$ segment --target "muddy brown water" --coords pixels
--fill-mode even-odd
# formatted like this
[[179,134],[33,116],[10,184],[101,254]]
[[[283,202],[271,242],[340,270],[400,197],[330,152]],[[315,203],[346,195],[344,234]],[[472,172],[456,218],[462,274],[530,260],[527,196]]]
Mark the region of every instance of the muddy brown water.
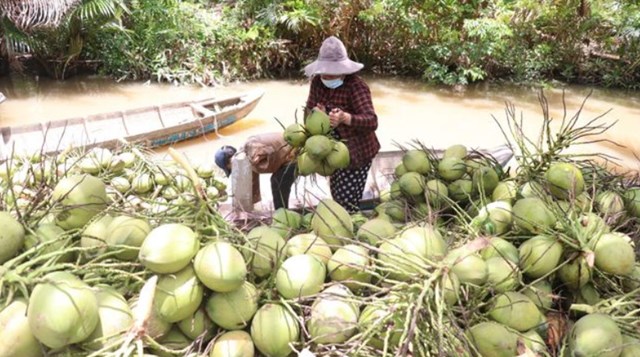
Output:
[[[0,91],[6,95],[7,101],[0,105],[0,126],[7,126],[61,119],[108,111],[214,96],[224,97],[261,87],[266,93],[254,111],[237,123],[221,130],[219,134],[210,134],[173,146],[194,162],[210,162],[216,149],[223,145],[240,146],[249,136],[262,132],[283,130],[277,120],[287,125],[301,118],[300,114],[308,93],[308,83],[305,79],[293,80],[270,80],[228,84],[217,88],[185,87],[148,83],[119,83],[99,77],[85,77],[59,82],[44,79],[13,77],[1,77]],[[475,148],[496,146],[507,142],[502,130],[508,129],[505,112],[506,103],[512,103],[528,137],[537,140],[543,116],[538,98],[539,88],[511,85],[483,84],[471,86],[458,93],[448,88],[428,85],[413,79],[386,77],[365,77],[370,86],[379,120],[378,135],[384,150],[397,149],[399,145],[407,147],[418,141],[429,147],[440,148],[459,143]],[[607,89],[584,86],[563,86],[544,89],[554,126],[560,125],[563,117],[571,118],[584,102],[578,126],[601,116],[595,123],[613,126],[602,134],[590,139],[606,141],[573,148],[585,153],[602,153],[613,156],[623,169],[640,170],[640,92]],[[166,147],[155,151],[160,158],[167,157]]]

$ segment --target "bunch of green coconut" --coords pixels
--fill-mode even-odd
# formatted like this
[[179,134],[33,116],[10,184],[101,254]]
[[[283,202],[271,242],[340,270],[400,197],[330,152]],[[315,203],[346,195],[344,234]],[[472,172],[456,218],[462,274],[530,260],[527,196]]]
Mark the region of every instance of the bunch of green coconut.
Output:
[[[214,175],[216,170],[212,163],[200,163],[193,166],[189,163],[189,171],[172,160],[151,160],[151,154],[135,147],[123,147],[117,154],[106,148],[93,148],[89,150],[76,149],[51,156],[32,155],[26,156],[16,156],[5,162],[0,169],[0,187],[5,188],[4,203],[9,207],[16,206],[20,209],[24,209],[32,203],[42,191],[64,176],[77,175],[88,175],[98,178],[105,184],[109,201],[133,211],[143,210],[150,214],[170,215],[180,211],[180,207],[191,205],[196,199],[194,185],[212,201],[222,202],[227,199],[226,186],[224,182]],[[197,176],[194,180],[190,175]]]
[[[203,177],[183,158],[174,155],[176,165],[155,161],[137,149],[133,166],[118,168],[128,155],[118,151],[95,168],[86,160],[99,163],[104,151],[8,161],[2,166],[0,221],[5,228],[0,234],[0,356],[254,356],[281,357],[297,355],[333,356],[588,356],[627,357],[640,355],[640,273],[636,246],[640,229],[640,189],[589,161],[578,161],[551,149],[516,157],[519,167],[512,175],[495,160],[456,144],[440,154],[422,147],[407,150],[395,173],[396,179],[375,210],[351,215],[332,199],[324,199],[310,212],[276,209],[270,223],[240,230],[226,222],[215,207],[220,196],[207,194],[207,187],[216,187],[215,177]],[[167,210],[151,209],[167,187],[180,188],[174,179],[184,174],[183,203],[166,199]],[[128,177],[126,169],[132,169],[130,190],[119,191],[113,183],[114,177]],[[148,186],[131,182],[146,173]],[[156,182],[165,171],[169,186]]]
[[335,140],[331,134],[332,130],[329,118],[327,114],[315,108],[314,108],[305,119],[304,124],[296,123],[287,126],[283,134],[285,141],[292,147],[296,149],[297,171],[299,175],[306,176],[314,174],[318,174],[322,176],[330,176],[338,169],[342,169],[348,167],[350,162],[350,157],[348,147],[341,141]]

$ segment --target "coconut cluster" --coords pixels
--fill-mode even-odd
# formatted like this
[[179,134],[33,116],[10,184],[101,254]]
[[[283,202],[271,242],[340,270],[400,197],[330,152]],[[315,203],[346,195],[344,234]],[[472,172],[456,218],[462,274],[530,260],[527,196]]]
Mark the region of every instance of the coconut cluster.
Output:
[[299,175],[305,176],[314,174],[318,174],[322,176],[331,176],[336,170],[348,167],[350,162],[350,157],[348,147],[341,141],[335,140],[331,134],[331,128],[329,118],[327,114],[319,110],[314,108],[306,118],[304,124],[295,123],[288,126],[285,130],[283,135],[286,142],[291,146],[296,149],[297,171]]
[[[393,175],[393,180],[373,210],[350,214],[332,199],[322,199],[317,206],[300,211],[277,209],[269,219],[238,228],[221,217],[216,204],[223,194],[207,195],[218,180],[205,169],[156,161],[138,150],[115,152],[96,150],[48,158],[18,158],[2,167],[0,191],[4,209],[0,214],[0,303],[0,356],[87,355],[175,355],[191,357],[329,355],[354,356],[410,355],[483,356],[557,355],[622,357],[639,356],[640,274],[637,245],[640,222],[640,190],[591,164],[551,154],[551,161],[521,161],[518,171],[502,166],[493,158],[455,144],[441,153],[421,148],[406,150]],[[180,193],[174,201],[163,196],[170,187]],[[115,187],[116,176],[127,180],[130,186]]]

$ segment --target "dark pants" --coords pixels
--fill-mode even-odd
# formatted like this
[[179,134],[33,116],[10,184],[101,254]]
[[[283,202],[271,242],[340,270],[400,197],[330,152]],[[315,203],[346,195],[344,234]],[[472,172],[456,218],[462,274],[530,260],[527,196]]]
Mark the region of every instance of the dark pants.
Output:
[[348,169],[337,169],[330,179],[330,190],[333,199],[350,213],[354,213],[359,211],[359,203],[362,198],[369,170],[372,163],[370,162],[358,168]]
[[296,167],[295,163],[290,163],[282,166],[277,171],[273,173],[270,180],[273,199],[274,209],[282,208],[288,208],[290,192],[293,185],[296,179]]

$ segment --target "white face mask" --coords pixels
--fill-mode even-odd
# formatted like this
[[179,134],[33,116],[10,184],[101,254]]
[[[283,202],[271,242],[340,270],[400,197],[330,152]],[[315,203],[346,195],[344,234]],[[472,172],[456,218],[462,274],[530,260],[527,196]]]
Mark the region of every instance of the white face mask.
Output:
[[343,83],[343,79],[339,78],[329,80],[323,79],[321,78],[322,83],[328,88],[330,89],[334,89],[340,87]]

